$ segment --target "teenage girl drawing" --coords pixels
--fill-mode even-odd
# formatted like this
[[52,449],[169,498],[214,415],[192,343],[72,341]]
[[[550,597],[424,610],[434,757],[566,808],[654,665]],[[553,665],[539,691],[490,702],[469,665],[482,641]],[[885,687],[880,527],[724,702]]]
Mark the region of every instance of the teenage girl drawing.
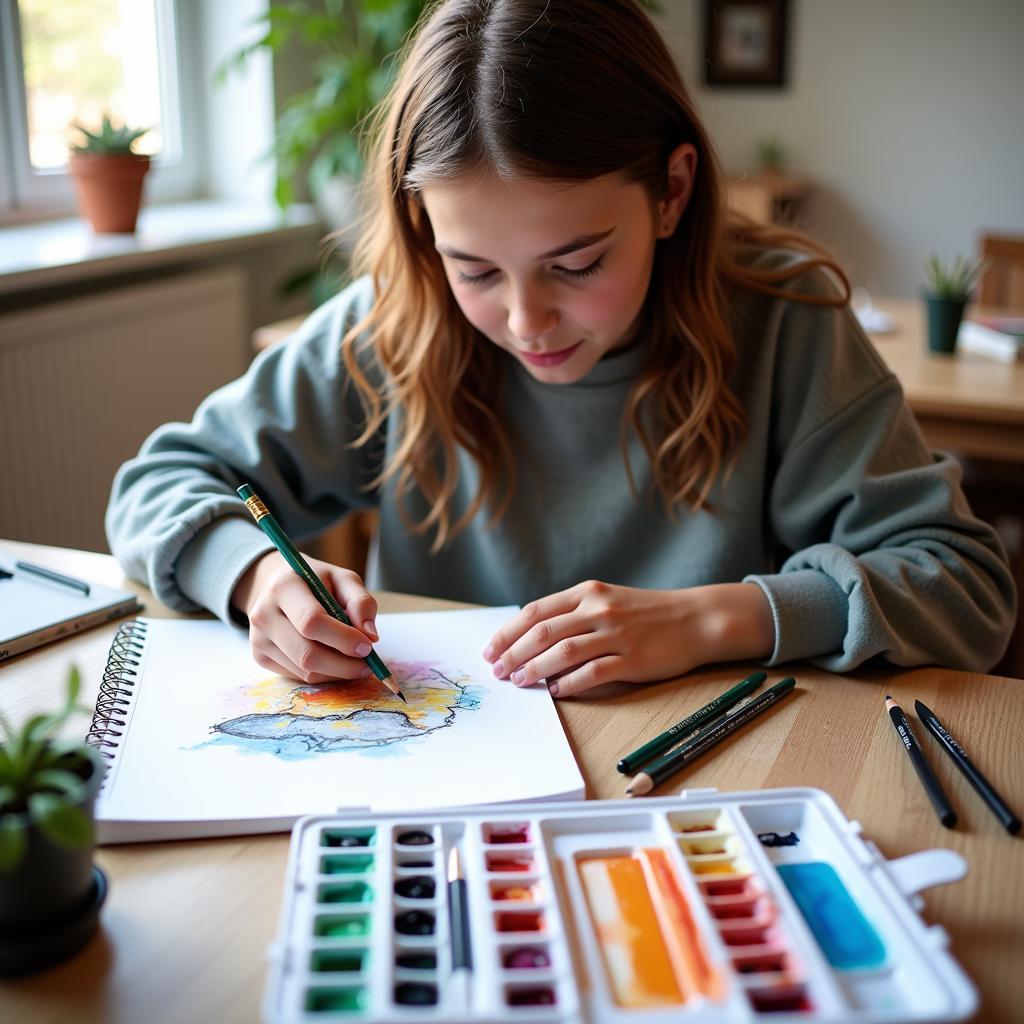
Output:
[[658,31],[634,0],[449,0],[436,6],[408,47],[398,77],[375,122],[365,225],[355,259],[360,279],[312,315],[295,337],[258,357],[244,376],[208,397],[191,422],[158,429],[117,475],[106,523],[111,546],[127,571],[173,608],[206,609],[249,629],[254,657],[266,668],[309,682],[361,678],[378,608],[362,578],[348,567],[313,563],[360,629],[329,618],[254,523],[234,488],[249,481],[290,535],[310,537],[357,508],[375,507],[381,524],[368,586],[478,603],[523,605],[484,652],[498,677],[525,686],[545,678],[555,696],[571,696],[607,682],[664,680],[713,661],[806,659],[837,672],[873,659],[983,671],[998,661],[1011,631],[1016,594],[995,532],[970,514],[952,458],[927,450],[899,387],[850,314],[848,281],[827,254],[802,236],[728,216],[714,151]]

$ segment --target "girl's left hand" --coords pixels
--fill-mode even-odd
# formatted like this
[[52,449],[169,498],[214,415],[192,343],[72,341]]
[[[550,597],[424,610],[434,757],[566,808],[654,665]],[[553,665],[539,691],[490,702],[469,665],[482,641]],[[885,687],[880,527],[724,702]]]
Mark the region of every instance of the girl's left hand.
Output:
[[545,678],[553,696],[570,696],[611,681],[643,682],[677,677],[700,665],[714,661],[769,657],[774,645],[774,630],[770,607],[760,587],[753,583],[721,584],[667,591],[640,589],[589,581],[525,605],[518,615],[494,635],[484,654],[497,677],[525,687]]

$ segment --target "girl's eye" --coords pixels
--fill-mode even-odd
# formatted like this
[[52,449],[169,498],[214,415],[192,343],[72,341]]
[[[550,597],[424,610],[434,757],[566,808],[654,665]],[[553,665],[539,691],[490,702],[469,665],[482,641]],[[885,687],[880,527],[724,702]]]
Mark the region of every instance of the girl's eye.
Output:
[[564,275],[576,279],[584,279],[595,274],[601,269],[603,263],[604,253],[590,264],[580,269],[573,269],[562,267],[554,268]]
[[458,279],[461,283],[470,284],[480,284],[486,281],[496,273],[496,269],[490,269],[479,274],[473,275],[467,274],[462,271],[458,271]]
[[[556,266],[553,269],[563,276],[578,280],[587,278],[597,273],[602,267],[604,256],[603,254],[584,268],[574,269]],[[458,279],[460,283],[472,285],[480,285],[491,279],[498,271],[493,268],[478,274],[468,274],[460,270],[458,272]]]

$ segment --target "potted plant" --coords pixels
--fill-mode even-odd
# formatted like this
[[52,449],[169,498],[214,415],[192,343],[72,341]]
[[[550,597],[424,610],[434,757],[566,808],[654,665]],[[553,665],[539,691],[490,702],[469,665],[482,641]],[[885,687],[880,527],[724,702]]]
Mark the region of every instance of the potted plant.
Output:
[[786,161],[786,152],[784,144],[777,136],[771,135],[758,140],[756,147],[757,160],[760,171],[765,174],[779,174],[783,171]]
[[928,346],[932,352],[951,354],[955,350],[957,337],[964,310],[978,280],[985,268],[985,261],[980,258],[968,258],[961,255],[947,265],[933,253],[926,262],[926,285],[924,296],[926,304],[928,328]]
[[150,129],[114,127],[108,115],[104,115],[100,130],[94,133],[79,125],[74,126],[84,137],[84,141],[71,147],[70,168],[81,209],[96,233],[134,233],[141,202],[143,182],[150,166],[150,157],[133,152],[134,143]]
[[[332,190],[349,193],[362,175],[363,162],[358,135],[359,125],[388,88],[396,71],[394,55],[426,6],[426,0],[376,0],[371,4],[354,4],[345,0],[326,0],[321,7],[298,0],[274,5],[256,19],[260,37],[232,54],[217,71],[218,80],[222,80],[233,70],[242,69],[253,54],[263,49],[277,55],[299,44],[313,79],[310,87],[289,98],[277,119],[273,154],[276,158],[275,199],[283,209],[294,200],[296,176],[306,166],[310,192],[321,205]],[[346,211],[325,209],[325,214],[333,227],[342,226]]]
[[93,936],[107,888],[104,874],[92,864],[94,834],[93,807],[105,771],[103,757],[82,742],[58,738],[56,732],[75,710],[88,710],[77,704],[81,680],[77,669],[70,669],[63,707],[54,713],[33,715],[17,730],[1,715],[4,741],[0,748],[0,975],[22,974],[57,963],[80,949]]

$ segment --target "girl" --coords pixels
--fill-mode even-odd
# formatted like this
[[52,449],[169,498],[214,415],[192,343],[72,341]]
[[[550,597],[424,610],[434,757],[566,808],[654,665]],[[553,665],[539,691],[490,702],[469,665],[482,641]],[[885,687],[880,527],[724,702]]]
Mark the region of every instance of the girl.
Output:
[[291,341],[260,356],[245,376],[207,398],[191,423],[160,428],[117,476],[106,523],[112,548],[128,571],[177,609],[204,607],[249,628],[255,659],[266,668],[310,682],[361,677],[377,609],[360,576],[348,568],[314,563],[360,630],[330,618],[265,539],[234,491],[250,481],[289,533],[312,536],[357,507],[376,507],[381,519],[371,585],[476,603],[524,605],[484,651],[498,677],[525,686],[544,678],[556,696],[574,695],[611,680],[643,681],[675,677],[705,663],[754,658],[771,665],[801,657],[842,672],[878,656],[900,666],[930,663],[983,671],[997,660],[1009,639],[1015,596],[999,540],[964,503],[955,462],[927,450],[894,380],[850,315],[847,280],[826,254],[803,237],[728,217],[714,153],[666,47],[636,0],[448,0],[435,7],[412,42],[376,123],[366,225],[356,257],[364,276],[313,315]]

